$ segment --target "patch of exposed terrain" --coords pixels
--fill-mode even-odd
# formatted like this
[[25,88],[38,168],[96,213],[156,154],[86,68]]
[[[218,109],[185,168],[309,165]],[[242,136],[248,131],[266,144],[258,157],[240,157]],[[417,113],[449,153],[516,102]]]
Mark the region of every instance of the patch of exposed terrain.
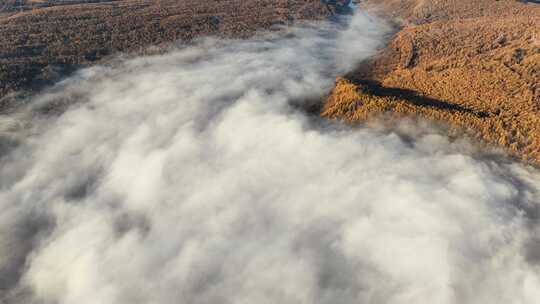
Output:
[[536,165],[540,165],[540,5],[529,1],[456,0],[452,1],[421,1],[417,0],[397,1],[368,0],[363,2],[364,7],[397,23],[400,29],[387,46],[378,56],[344,78],[338,79],[336,87],[330,95],[323,110],[324,116],[352,121],[365,121],[379,113],[391,113],[398,116],[413,115],[446,122],[492,144],[504,147],[513,155]]
[[[288,24],[301,19],[318,19],[326,17],[332,13],[321,0],[290,1],[286,0],[225,0],[198,1],[194,0],[175,1],[171,0],[124,0],[114,1],[92,0],[67,0],[63,1],[41,0],[9,0],[0,5],[0,97],[22,89],[37,89],[55,82],[62,76],[80,67],[95,63],[115,53],[139,51],[153,45],[160,45],[178,40],[188,41],[201,36],[216,35],[228,37],[247,37],[259,29],[267,29],[277,25]],[[4,98],[6,104],[10,99]]]

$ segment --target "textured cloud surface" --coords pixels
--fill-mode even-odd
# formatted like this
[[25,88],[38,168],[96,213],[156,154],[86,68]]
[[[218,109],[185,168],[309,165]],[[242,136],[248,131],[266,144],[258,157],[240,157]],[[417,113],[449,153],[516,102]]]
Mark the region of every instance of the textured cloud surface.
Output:
[[444,303],[453,304],[482,303],[536,303],[540,297],[540,243],[538,235],[540,177],[537,172],[512,163],[500,163],[468,153],[463,142],[452,142],[435,132],[422,132],[406,142],[398,134],[362,128],[350,129],[318,124],[293,105],[322,95],[331,87],[334,77],[374,52],[385,27],[359,14],[346,31],[329,24],[293,29],[288,34],[245,41],[208,40],[165,55],[128,60],[114,66],[87,69],[34,100],[31,114],[51,104],[72,103],[65,113],[54,119],[40,119],[38,114],[24,132],[25,141],[0,160],[0,302],[13,303],[112,304],[155,303],[333,303]]

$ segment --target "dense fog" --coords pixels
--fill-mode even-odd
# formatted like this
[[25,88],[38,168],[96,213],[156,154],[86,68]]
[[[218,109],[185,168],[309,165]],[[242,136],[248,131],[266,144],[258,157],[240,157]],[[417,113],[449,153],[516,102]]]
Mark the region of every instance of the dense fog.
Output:
[[[536,170],[481,154],[467,139],[451,140],[429,124],[395,123],[411,135],[406,140],[396,132],[363,127],[347,127],[308,116],[303,108],[329,91],[336,76],[375,53],[389,29],[382,22],[358,13],[345,30],[340,24],[311,24],[277,33],[266,33],[245,41],[207,39],[154,56],[118,60],[114,65],[88,68],[28,101],[28,106],[1,120],[4,141],[18,145],[6,150],[0,161],[0,303],[118,304],[151,303],[327,303],[420,304],[424,303],[473,304],[537,303],[540,298],[540,245],[539,226],[540,176]],[[63,113],[51,113],[51,107],[60,107]]]

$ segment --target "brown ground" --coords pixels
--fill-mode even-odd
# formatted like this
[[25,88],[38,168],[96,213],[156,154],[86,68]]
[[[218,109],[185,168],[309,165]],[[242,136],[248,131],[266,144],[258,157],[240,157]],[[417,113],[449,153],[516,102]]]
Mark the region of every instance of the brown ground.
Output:
[[350,121],[364,121],[381,113],[392,113],[391,115],[413,115],[450,123],[489,143],[504,147],[513,155],[533,164],[540,165],[540,4],[513,0],[365,0],[363,5],[378,14],[395,21],[401,28],[387,46],[376,58],[364,64],[356,71],[338,80],[335,88],[327,100],[322,114],[327,117],[343,119]]
[[319,0],[209,0],[205,1],[193,0],[118,0],[114,1],[94,0],[0,0],[0,110],[8,103],[13,102],[13,98],[2,98],[11,92],[30,89],[38,89],[45,85],[52,83],[79,67],[97,62],[115,53],[137,51],[152,45],[158,45],[178,40],[187,41],[200,36],[219,35],[230,37],[243,37],[251,34],[258,29],[266,29],[278,24],[287,24],[299,19],[315,19],[327,17],[330,13],[327,7]]
[[[540,3],[510,0],[363,0],[360,5],[398,24],[400,30],[378,56],[344,78],[340,78],[324,107],[323,116],[354,121],[364,121],[381,113],[418,116],[451,123],[490,143],[507,148],[512,154],[540,166]],[[188,40],[205,35],[244,37],[261,28],[269,28],[277,24],[287,24],[299,19],[314,19],[327,17],[330,13],[320,0],[180,0],[0,0],[0,110],[14,100],[9,93],[21,90],[36,89],[51,83],[79,67],[98,62],[118,52],[131,52],[178,40]]]

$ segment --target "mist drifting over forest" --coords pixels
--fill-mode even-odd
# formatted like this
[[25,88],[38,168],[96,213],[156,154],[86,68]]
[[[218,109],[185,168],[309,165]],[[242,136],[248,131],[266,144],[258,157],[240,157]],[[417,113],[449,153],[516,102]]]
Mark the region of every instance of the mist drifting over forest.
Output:
[[[388,29],[385,24],[364,14],[355,15],[346,29],[337,24],[317,23],[241,41],[209,39],[160,55],[136,58],[86,69],[34,98],[25,109],[13,114],[20,121],[33,118],[27,125],[3,119],[3,137],[17,145],[0,159],[0,296],[5,303],[127,304],[136,303],[461,303],[534,303],[540,298],[539,173],[516,163],[496,163],[471,152],[466,139],[452,141],[435,130],[412,124],[404,128],[425,128],[407,142],[394,132],[383,132],[365,127],[349,128],[313,119],[302,110],[302,102],[324,95],[333,86],[334,78],[375,53]],[[61,115],[38,115],[39,109],[58,103],[69,105]]]

